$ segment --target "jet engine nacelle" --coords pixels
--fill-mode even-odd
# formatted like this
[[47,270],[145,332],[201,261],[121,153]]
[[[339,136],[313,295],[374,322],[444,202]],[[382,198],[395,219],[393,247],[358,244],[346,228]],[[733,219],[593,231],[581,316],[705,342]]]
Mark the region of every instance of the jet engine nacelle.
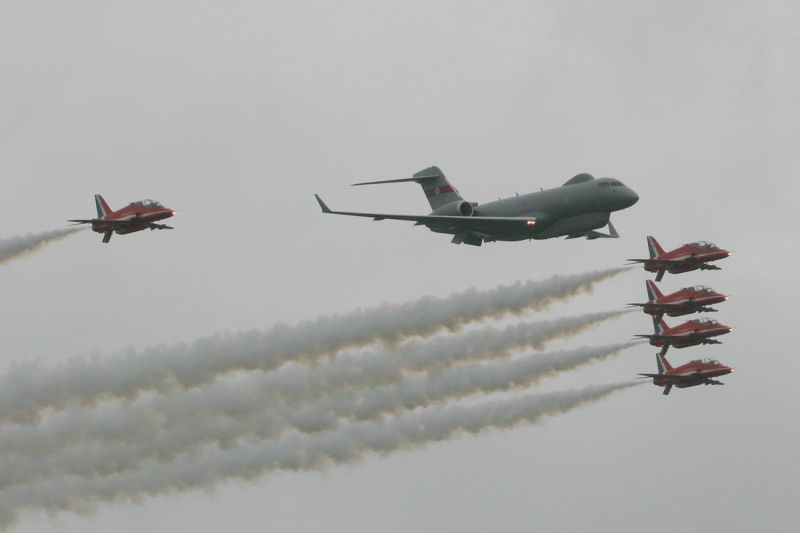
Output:
[[608,224],[610,216],[610,212],[595,212],[564,218],[557,221],[551,226],[536,233],[532,238],[539,239],[544,239],[585,232],[601,228]]
[[459,200],[444,205],[435,210],[431,213],[432,215],[447,216],[464,216],[468,217],[474,215],[474,205],[478,205],[463,200]]

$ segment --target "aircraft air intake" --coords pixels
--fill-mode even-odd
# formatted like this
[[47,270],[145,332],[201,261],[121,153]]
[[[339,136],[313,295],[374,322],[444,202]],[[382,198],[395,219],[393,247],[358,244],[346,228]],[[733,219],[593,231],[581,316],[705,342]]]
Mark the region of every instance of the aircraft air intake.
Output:
[[473,215],[474,210],[473,206],[470,202],[459,200],[444,205],[433,211],[431,214],[443,216],[464,216],[468,217]]

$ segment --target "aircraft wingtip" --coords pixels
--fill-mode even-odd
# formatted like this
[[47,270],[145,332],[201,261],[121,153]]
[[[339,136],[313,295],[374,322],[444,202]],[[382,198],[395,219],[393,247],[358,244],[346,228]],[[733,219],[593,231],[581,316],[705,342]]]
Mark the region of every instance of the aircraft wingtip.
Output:
[[318,202],[323,213],[329,213],[333,212],[330,209],[320,197],[319,195],[315,193],[315,197]]

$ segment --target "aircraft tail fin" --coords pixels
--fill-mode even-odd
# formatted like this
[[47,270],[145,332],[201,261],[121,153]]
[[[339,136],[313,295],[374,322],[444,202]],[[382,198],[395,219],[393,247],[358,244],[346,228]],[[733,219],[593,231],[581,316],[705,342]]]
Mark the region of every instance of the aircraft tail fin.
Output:
[[98,218],[101,218],[113,211],[111,209],[106,202],[100,194],[95,194],[94,196],[95,200]]
[[654,259],[665,253],[663,249],[656,240],[653,236],[647,236],[647,241],[650,258]]
[[664,374],[668,371],[674,370],[673,368],[666,359],[664,355],[657,353],[656,355],[657,363],[659,374]]
[[650,302],[654,302],[661,298],[663,298],[663,294],[658,288],[654,282],[650,280],[646,280],[646,286],[648,295],[648,299]]
[[659,318],[654,316],[653,319],[654,329],[656,334],[662,334],[669,327],[663,319],[664,318]]
[[452,202],[463,200],[458,191],[449,183],[441,170],[436,166],[431,166],[416,173],[410,178],[395,179],[355,183],[354,185],[365,185],[406,182],[415,182],[420,184],[427,198],[432,211]]

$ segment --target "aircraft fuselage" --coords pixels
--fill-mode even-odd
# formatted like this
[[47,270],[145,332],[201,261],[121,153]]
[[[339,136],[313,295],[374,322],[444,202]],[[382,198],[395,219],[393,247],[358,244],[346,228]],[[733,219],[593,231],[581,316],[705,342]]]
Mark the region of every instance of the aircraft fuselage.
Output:
[[[511,232],[497,233],[487,236],[486,240],[514,241],[528,239],[543,239],[576,234],[601,228],[608,224],[611,212],[625,209],[638,201],[638,196],[633,190],[610,178],[599,178],[593,180],[511,197],[476,205],[472,214],[474,218],[487,217],[529,217],[537,219],[535,224],[523,229]],[[433,231],[443,233],[454,233],[450,228],[443,228],[434,223],[426,225]]]

